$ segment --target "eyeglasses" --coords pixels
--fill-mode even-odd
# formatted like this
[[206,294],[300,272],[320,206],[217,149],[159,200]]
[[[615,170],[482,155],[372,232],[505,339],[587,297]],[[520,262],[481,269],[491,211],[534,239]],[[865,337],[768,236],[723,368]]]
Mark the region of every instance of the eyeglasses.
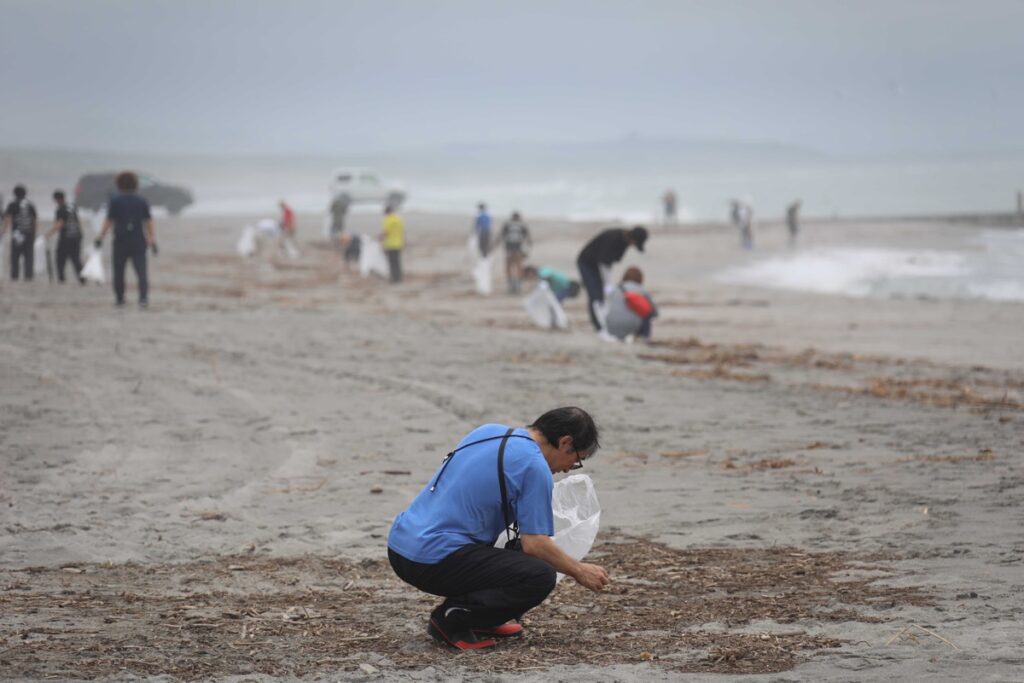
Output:
[[569,468],[570,471],[579,469],[583,468],[583,462],[580,456],[578,451],[574,451],[576,458],[576,462],[572,464]]

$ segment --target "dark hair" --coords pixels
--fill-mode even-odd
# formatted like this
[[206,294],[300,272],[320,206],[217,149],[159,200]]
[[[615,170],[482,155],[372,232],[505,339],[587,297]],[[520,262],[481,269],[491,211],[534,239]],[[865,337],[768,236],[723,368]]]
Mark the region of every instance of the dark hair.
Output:
[[622,282],[632,282],[643,285],[643,274],[639,267],[634,266],[630,266],[625,272],[622,279]]
[[534,266],[528,265],[523,268],[523,276],[529,278],[538,277],[538,269]]
[[600,446],[598,439],[598,429],[592,417],[581,408],[570,406],[549,410],[534,421],[529,427],[538,430],[551,445],[557,447],[559,439],[564,436],[571,436],[574,449],[585,457],[595,452]]
[[52,196],[55,201],[63,201],[65,198],[65,193],[60,189],[54,191]]
[[133,192],[137,190],[138,186],[138,178],[133,172],[125,171],[120,173],[116,176],[115,183],[118,189],[124,192]]
[[14,187],[13,192],[14,196],[18,199],[23,199],[27,194],[26,190],[24,186],[19,184]]

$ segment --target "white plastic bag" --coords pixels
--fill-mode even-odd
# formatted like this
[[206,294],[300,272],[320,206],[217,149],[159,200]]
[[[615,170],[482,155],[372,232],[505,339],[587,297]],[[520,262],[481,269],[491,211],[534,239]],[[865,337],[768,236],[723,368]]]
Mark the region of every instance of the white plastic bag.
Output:
[[103,283],[105,282],[105,271],[102,258],[102,252],[94,248],[90,248],[86,261],[80,273],[81,277],[88,281]]
[[544,329],[556,329],[567,330],[569,325],[568,320],[563,308],[550,288],[547,282],[541,281],[533,292],[523,300],[524,307],[531,318],[538,326]]
[[36,237],[33,246],[34,253],[33,256],[34,263],[32,268],[37,272],[46,272],[47,264],[47,258],[46,239],[41,235]]
[[243,230],[242,234],[237,244],[236,248],[239,255],[246,258],[254,255],[257,250],[257,246],[255,232],[255,228],[251,225],[247,225]]
[[387,260],[382,247],[379,241],[363,234],[360,241],[360,251],[359,266],[361,277],[367,277],[372,273],[376,274],[382,277],[388,277],[389,271]]
[[480,258],[477,263],[472,272],[477,293],[488,297],[493,291],[493,281],[492,272],[493,256],[489,256],[484,258]]
[[[590,550],[596,538],[600,523],[600,506],[592,480],[585,474],[577,474],[566,477],[555,483],[552,495],[552,507],[555,531],[553,540],[561,550],[577,561],[582,560]],[[507,535],[504,531],[497,537],[494,546],[502,549],[507,541]],[[565,576],[561,573],[557,573],[557,582]]]

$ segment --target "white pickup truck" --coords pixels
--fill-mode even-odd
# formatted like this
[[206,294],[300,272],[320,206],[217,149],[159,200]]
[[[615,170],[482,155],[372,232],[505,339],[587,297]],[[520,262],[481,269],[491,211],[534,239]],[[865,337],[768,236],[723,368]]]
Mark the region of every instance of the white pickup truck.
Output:
[[329,189],[332,203],[339,198],[345,197],[349,204],[370,203],[378,203],[398,208],[406,198],[406,192],[400,184],[382,182],[380,178],[375,172],[363,169],[341,168],[333,170]]

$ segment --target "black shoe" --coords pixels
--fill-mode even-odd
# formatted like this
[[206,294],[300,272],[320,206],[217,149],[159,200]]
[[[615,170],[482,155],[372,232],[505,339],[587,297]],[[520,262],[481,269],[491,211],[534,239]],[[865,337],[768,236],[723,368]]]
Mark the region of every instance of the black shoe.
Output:
[[[495,639],[481,639],[469,628],[459,623],[460,619],[446,618],[444,614],[446,610],[443,605],[435,609],[431,614],[427,627],[428,634],[438,642],[460,650],[477,650],[493,648],[497,645]],[[455,611],[466,612],[457,608],[447,608],[449,613]]]

